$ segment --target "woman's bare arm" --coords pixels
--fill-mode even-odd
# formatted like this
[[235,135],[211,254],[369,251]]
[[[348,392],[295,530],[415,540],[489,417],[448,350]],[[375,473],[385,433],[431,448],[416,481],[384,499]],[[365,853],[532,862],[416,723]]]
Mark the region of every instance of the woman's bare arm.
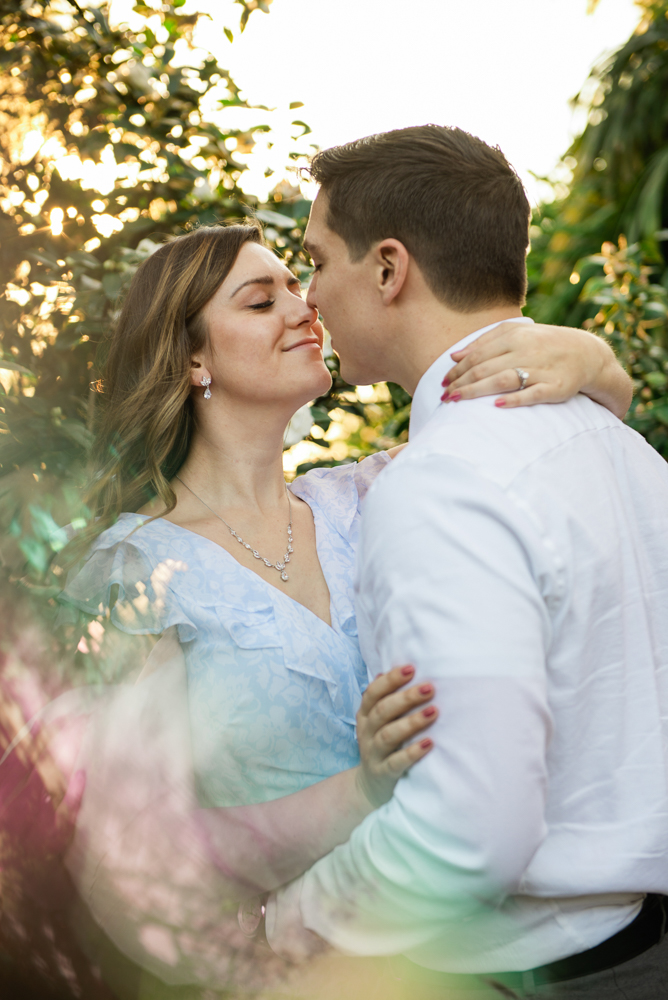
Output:
[[347,840],[352,832],[372,810],[389,799],[398,778],[429,752],[433,743],[428,738],[403,746],[407,741],[436,721],[437,709],[431,705],[419,712],[413,710],[429,702],[434,694],[432,685],[404,688],[414,674],[413,667],[396,668],[373,681],[366,690],[356,721],[362,764],[318,782],[296,793],[262,804],[198,811],[198,820],[205,825],[210,845],[225,873],[240,883],[243,896],[270,891],[302,874],[316,861]]
[[[457,364],[447,375],[444,384],[446,401],[455,401],[504,392],[497,405],[508,407],[565,401],[581,391],[622,418],[630,405],[633,393],[633,384],[627,373],[619,364],[611,348],[600,338],[587,332],[566,327],[506,322],[483,335],[463,350],[452,355]],[[526,389],[518,391],[519,379],[515,368],[520,368],[530,373]]]
[[[163,829],[182,829],[184,823],[192,825],[194,842],[200,843],[226,880],[231,898],[242,898],[266,892],[298,876],[337,845],[346,841],[355,827],[382,801],[389,797],[398,777],[429,752],[431,741],[410,743],[411,738],[433,723],[437,711],[427,709],[428,715],[411,710],[425,706],[433,696],[433,690],[407,686],[414,675],[413,667],[397,668],[369,684],[357,719],[362,765],[328,777],[298,792],[265,803],[228,807],[198,808],[192,763],[189,759],[184,765],[175,759],[172,767],[161,767],[162,774],[180,771],[191,788],[186,801],[190,801],[190,815],[173,815],[174,799],[168,794],[156,796],[154,807],[164,812],[161,822]],[[185,679],[185,658],[174,627],[157,641],[137,683],[150,685],[158,693],[161,689],[161,673],[167,679],[176,669]],[[174,731],[182,728],[181,747],[189,746],[189,722],[179,707],[180,720],[175,719],[176,704],[165,713]],[[149,786],[154,779],[150,772],[143,779]]]

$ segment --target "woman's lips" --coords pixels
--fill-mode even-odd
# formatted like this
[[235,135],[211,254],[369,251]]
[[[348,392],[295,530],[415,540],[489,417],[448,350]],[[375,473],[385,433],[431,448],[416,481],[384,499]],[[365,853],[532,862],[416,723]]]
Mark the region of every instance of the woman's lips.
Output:
[[285,353],[301,348],[309,348],[314,347],[321,351],[321,345],[319,341],[313,338],[309,338],[300,341],[283,350]]

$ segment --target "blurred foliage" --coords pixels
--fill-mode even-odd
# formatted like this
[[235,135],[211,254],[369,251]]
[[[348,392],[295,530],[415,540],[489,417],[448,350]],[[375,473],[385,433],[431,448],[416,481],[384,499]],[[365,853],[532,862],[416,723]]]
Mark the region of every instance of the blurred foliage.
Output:
[[599,272],[588,279],[581,293],[582,301],[599,307],[595,317],[584,323],[593,332],[602,335],[610,344],[633,377],[636,391],[626,422],[642,434],[668,460],[668,290],[661,284],[650,281],[657,269],[643,263],[644,256],[639,244],[628,246],[625,238],[620,236],[618,245],[604,242],[601,254],[588,258],[587,263]]
[[[65,544],[62,524],[80,525],[90,515],[81,504],[95,400],[95,354],[113,321],[119,296],[139,263],[166,237],[198,224],[240,218],[257,209],[257,200],[244,194],[237,183],[247,164],[234,156],[252,151],[255,134],[270,129],[261,123],[246,132],[226,124],[227,108],[248,108],[232,78],[210,55],[201,61],[191,45],[199,14],[182,13],[183,1],[134,5],[136,29],[108,24],[108,3],[87,7],[74,0],[4,0],[0,12],[0,256],[5,283],[0,301],[0,550],[3,578],[50,602],[61,584],[51,571],[52,558]],[[283,180],[260,212],[269,240],[299,274],[310,270],[301,249],[301,237],[309,206],[296,188]],[[239,0],[242,31],[254,10],[269,11],[268,2]]]
[[411,397],[399,386],[392,383],[353,387],[339,377],[336,356],[326,360],[333,375],[333,387],[328,395],[317,400],[310,409],[315,423],[303,441],[312,448],[305,449],[301,443],[295,450],[309,450],[311,454],[308,459],[296,465],[297,475],[315,467],[333,466],[359,460],[377,451],[389,448],[407,440]]
[[[239,182],[258,134],[270,128],[260,123],[245,131],[233,125],[231,109],[249,108],[228,72],[192,46],[199,15],[184,12],[184,0],[136,2],[131,27],[109,25],[107,0],[3,0],[0,11],[0,238],[3,284],[0,300],[0,715],[0,756],[40,707],[73,684],[116,681],[109,668],[127,663],[99,620],[54,627],[63,576],[55,560],[69,538],[62,525],[82,526],[90,515],[81,502],[96,396],[95,358],[98,346],[112,326],[121,294],[137,266],[164,238],[198,224],[237,219],[257,210],[272,245],[302,277],[310,268],[299,247],[309,206],[295,186],[282,180],[265,206],[242,192]],[[226,995],[225,991],[167,987],[127,961],[105,938],[91,947],[90,934],[103,938],[88,917],[86,954],[81,948],[81,911],[76,935],[71,922],[74,890],[61,862],[52,780],[55,766],[37,739],[22,743],[5,766],[0,787],[0,859],[4,902],[0,914],[0,995],[14,997],[159,998],[177,996],[183,1000]],[[268,12],[270,0],[237,0],[241,31],[254,11]],[[267,962],[254,961],[256,980]],[[324,423],[332,401],[321,402]],[[298,135],[309,130],[298,120]]]
[[[81,525],[91,514],[80,504],[95,403],[95,354],[113,322],[119,298],[136,268],[164,237],[194,225],[258,214],[269,240],[305,283],[311,271],[300,244],[310,205],[296,186],[282,180],[262,206],[238,184],[257,134],[270,128],[262,123],[244,132],[225,120],[227,108],[249,108],[231,77],[212,56],[188,58],[199,14],[182,12],[183,2],[135,4],[133,27],[109,25],[107,1],[89,8],[74,0],[5,0],[0,14],[0,254],[7,279],[0,305],[0,536],[2,578],[49,606],[60,586],[53,558],[65,543],[62,524]],[[639,398],[630,421],[664,453],[657,380],[642,380],[658,368],[659,327],[628,350],[630,321],[619,327],[621,313],[642,323],[634,282],[601,278],[601,246],[627,233],[634,247],[616,250],[641,277],[653,309],[661,299],[660,282],[668,284],[660,243],[668,233],[668,107],[661,98],[668,88],[668,0],[642,0],[643,20],[627,45],[594,70],[588,86],[576,100],[588,109],[589,123],[563,160],[554,202],[543,204],[533,219],[528,312],[541,321],[589,325],[597,333],[613,323],[621,339],[613,342],[638,381]],[[286,441],[287,474],[353,460],[407,439],[410,399],[399,386],[352,387],[340,379],[335,355],[327,359],[335,381],[330,392],[297,417]],[[268,13],[270,0],[238,0],[241,31],[254,11]],[[620,316],[607,317],[604,294],[614,294]],[[295,119],[302,135],[309,128]]]
[[663,282],[668,288],[668,275],[661,249],[668,235],[668,0],[640,0],[641,21],[628,42],[594,69],[584,89],[573,102],[587,118],[586,128],[570,147],[558,168],[554,185],[555,200],[541,205],[534,215],[531,233],[532,250],[528,258],[529,280],[528,312],[538,321],[578,326],[591,315],[591,303],[579,293],[598,265],[590,259],[606,241],[615,241],[624,233],[631,243],[640,243],[646,263],[654,265],[653,280]]
[[[668,235],[668,0],[638,0],[640,23],[627,43],[596,66],[574,104],[587,120],[586,127],[567,152],[552,179],[554,200],[544,202],[533,214],[528,262],[529,288],[526,313],[541,322],[586,327],[608,339],[635,380],[636,396],[627,421],[668,459],[665,424],[665,291],[668,287],[668,272],[663,252]],[[344,460],[406,439],[410,400],[396,387],[377,387],[377,400],[365,404],[360,390],[350,399],[350,414],[344,427],[340,417],[336,431],[348,430],[331,445],[337,459]],[[589,0],[590,13],[598,0]]]
[[[0,551],[2,579],[35,597],[42,612],[53,607],[62,582],[53,558],[66,542],[62,525],[82,526],[90,515],[81,502],[95,406],[96,350],[112,326],[119,299],[136,268],[168,234],[177,234],[194,225],[241,218],[253,211],[263,223],[268,241],[305,282],[311,269],[300,245],[310,206],[294,184],[281,180],[265,205],[242,191],[238,183],[258,133],[270,130],[262,123],[245,132],[226,123],[226,109],[250,108],[227,71],[212,56],[188,58],[199,15],[179,11],[184,2],[134,4],[135,28],[109,25],[107,2],[86,8],[74,0],[7,0],[0,15],[0,253],[6,282],[0,304]],[[339,378],[335,356],[327,360],[335,379],[331,392],[316,402],[287,443],[305,437],[312,452],[298,470],[355,458],[406,437],[408,397],[398,387],[380,388],[378,402],[363,404],[353,388]],[[269,2],[238,0],[242,32],[254,10],[269,12]],[[311,131],[303,121],[295,120],[295,140]]]
[[[82,526],[91,515],[81,502],[96,396],[95,352],[113,324],[119,298],[138,265],[164,238],[194,225],[258,215],[269,241],[305,283],[311,268],[300,246],[309,208],[298,187],[282,179],[264,205],[241,190],[240,180],[257,135],[270,127],[234,128],[228,109],[250,108],[229,74],[210,55],[201,60],[192,47],[199,14],[183,12],[184,0],[136,2],[134,27],[109,25],[107,0],[89,7],[81,0],[4,0],[0,7],[0,252],[4,282],[0,311],[0,608],[4,626],[0,644],[0,748],[9,743],[24,720],[41,706],[32,700],[36,690],[46,701],[68,683],[113,680],[98,657],[101,623],[92,621],[56,632],[51,626],[63,577],[55,559],[68,540],[62,525]],[[668,0],[642,0],[643,21],[627,45],[596,69],[578,101],[588,109],[589,125],[565,156],[554,202],[542,206],[533,219],[529,311],[540,321],[585,324],[612,343],[638,387],[629,421],[668,459],[667,275],[661,249],[668,232]],[[329,355],[334,387],[296,419],[285,460],[288,472],[351,461],[407,439],[410,399],[398,385],[353,387],[341,380],[335,355]],[[38,867],[17,879],[17,888],[0,917],[0,991],[27,996],[25,983],[6,985],[5,950],[31,964],[31,995],[65,995],[108,996],[102,982],[91,985],[88,965],[73,942],[61,940],[45,895],[44,912],[20,908],[39,900],[46,869]],[[119,995],[195,997],[198,993],[152,986],[138,970],[127,969],[128,988],[118,986],[122,956],[113,955],[103,973]],[[30,793],[31,809],[45,809],[47,783],[32,780],[30,760],[16,781]],[[230,42],[256,11],[268,13],[272,0],[238,0],[239,27],[223,29]],[[25,854],[25,830],[17,827],[9,841],[5,821],[3,866],[8,872],[7,850]],[[52,894],[62,908],[68,889],[57,873]],[[11,666],[21,665],[23,701]],[[20,897],[28,882],[37,889]],[[309,128],[295,119],[302,136]]]

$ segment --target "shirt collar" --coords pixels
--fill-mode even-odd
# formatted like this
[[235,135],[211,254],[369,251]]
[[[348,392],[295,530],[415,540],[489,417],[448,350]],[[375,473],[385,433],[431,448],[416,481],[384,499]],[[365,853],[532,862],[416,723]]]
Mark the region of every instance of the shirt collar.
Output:
[[441,404],[440,398],[443,393],[442,380],[446,373],[456,365],[450,354],[460,350],[487,332],[504,322],[534,322],[529,317],[519,316],[496,322],[477,330],[466,336],[453,345],[432,364],[423,375],[418,384],[412,402],[409,429],[409,440],[420,432],[431,418]]

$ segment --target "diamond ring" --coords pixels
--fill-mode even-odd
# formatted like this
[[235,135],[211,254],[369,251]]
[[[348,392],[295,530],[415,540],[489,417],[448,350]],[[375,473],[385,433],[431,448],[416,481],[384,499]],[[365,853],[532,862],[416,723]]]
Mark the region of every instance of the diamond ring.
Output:
[[516,372],[520,381],[519,390],[525,390],[529,377],[529,372],[516,366],[514,369]]

